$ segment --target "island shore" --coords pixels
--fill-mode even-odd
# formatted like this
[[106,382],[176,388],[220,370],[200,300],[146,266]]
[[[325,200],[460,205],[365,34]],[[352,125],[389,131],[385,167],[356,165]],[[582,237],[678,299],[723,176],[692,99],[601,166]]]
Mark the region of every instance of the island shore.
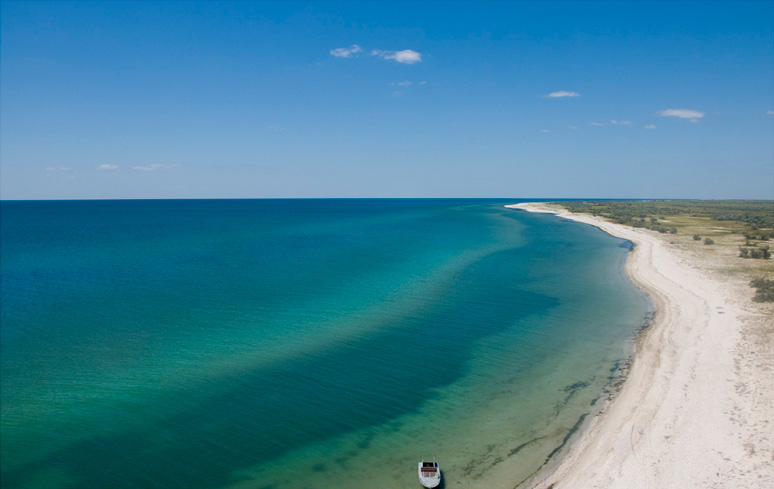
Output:
[[620,390],[587,425],[564,453],[524,486],[534,489],[638,488],[774,488],[774,307],[752,303],[753,291],[744,278],[726,275],[702,253],[693,252],[673,237],[609,222],[594,216],[570,213],[559,206],[541,203],[524,203],[506,206],[532,212],[550,212],[564,218],[593,225],[610,234],[636,243],[625,265],[631,280],[649,294],[656,308],[653,320],[638,338],[630,370]]

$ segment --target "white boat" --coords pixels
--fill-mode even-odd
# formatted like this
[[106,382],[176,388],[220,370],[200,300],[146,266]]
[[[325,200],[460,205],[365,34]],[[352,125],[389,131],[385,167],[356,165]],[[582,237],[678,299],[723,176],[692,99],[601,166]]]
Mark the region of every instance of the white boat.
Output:
[[438,487],[441,481],[441,473],[437,462],[427,462],[423,460],[418,464],[418,474],[420,482],[424,487],[430,489]]

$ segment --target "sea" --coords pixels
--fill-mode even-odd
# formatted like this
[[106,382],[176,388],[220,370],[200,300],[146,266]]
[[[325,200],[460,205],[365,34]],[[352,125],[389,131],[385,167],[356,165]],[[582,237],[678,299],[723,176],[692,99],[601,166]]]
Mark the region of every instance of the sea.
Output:
[[514,488],[561,455],[625,376],[637,333],[647,325],[653,309],[648,299],[627,277],[623,266],[632,244],[584,224],[503,207],[520,199],[250,199],[212,200],[1,201],[0,206],[0,474],[3,489],[120,488],[217,489],[418,488],[417,462],[438,460],[446,488]]

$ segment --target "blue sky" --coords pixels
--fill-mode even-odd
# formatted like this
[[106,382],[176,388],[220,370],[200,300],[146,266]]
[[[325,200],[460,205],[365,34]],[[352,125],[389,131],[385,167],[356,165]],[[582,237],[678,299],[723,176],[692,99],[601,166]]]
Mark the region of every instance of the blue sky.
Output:
[[774,198],[774,2],[376,2],[41,2],[2,2],[0,44],[0,199],[363,197],[664,198]]

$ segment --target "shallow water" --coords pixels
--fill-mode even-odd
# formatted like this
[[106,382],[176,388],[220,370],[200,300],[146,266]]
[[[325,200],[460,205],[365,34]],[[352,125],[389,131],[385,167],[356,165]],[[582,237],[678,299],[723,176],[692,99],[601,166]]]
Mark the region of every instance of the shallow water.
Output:
[[648,303],[622,272],[628,244],[589,226],[503,208],[504,200],[237,200],[199,201],[2,202],[1,372],[2,376],[2,478],[4,487],[197,487],[290,488],[416,485],[416,461],[434,457],[441,463],[447,487],[511,487],[540,467],[599,400],[647,316]]

